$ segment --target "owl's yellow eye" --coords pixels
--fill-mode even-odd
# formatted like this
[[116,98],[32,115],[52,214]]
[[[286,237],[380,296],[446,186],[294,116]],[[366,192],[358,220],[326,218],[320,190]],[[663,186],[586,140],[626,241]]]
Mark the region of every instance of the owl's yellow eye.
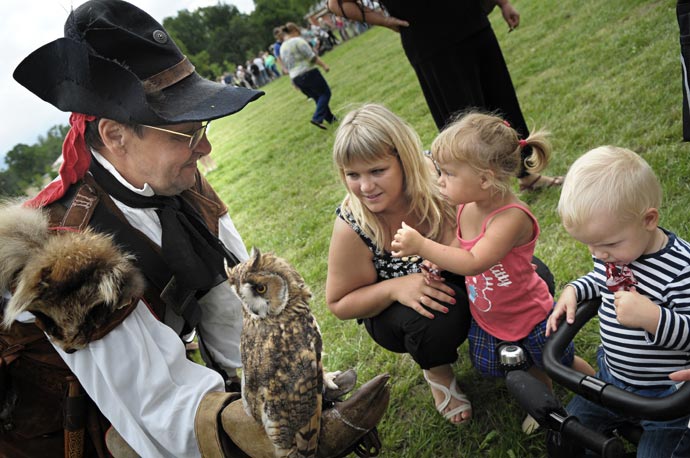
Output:
[[257,293],[259,294],[263,294],[265,293],[267,289],[265,285],[263,284],[256,284],[254,288]]

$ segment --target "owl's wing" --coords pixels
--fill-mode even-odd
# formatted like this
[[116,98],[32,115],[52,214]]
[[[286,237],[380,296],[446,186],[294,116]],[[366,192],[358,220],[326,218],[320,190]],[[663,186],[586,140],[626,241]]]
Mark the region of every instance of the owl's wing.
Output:
[[276,377],[270,385],[269,390],[272,394],[267,397],[263,417],[265,430],[276,448],[276,456],[288,456],[296,450],[298,456],[315,456],[320,428],[321,418],[322,392],[322,372],[320,356],[315,353],[312,348],[302,348],[291,353],[289,358],[285,358],[285,363],[281,371],[276,372]]

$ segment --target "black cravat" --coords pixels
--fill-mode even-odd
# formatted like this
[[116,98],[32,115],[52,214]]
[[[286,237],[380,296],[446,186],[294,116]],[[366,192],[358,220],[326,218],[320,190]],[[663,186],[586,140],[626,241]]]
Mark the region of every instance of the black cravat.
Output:
[[196,210],[184,199],[178,196],[142,196],[128,189],[123,185],[94,159],[91,162],[90,170],[96,181],[106,193],[129,207],[138,208],[154,208],[160,219],[162,230],[161,252],[164,260],[180,284],[185,288],[191,290],[207,290],[221,283],[227,278],[224,269],[224,258],[227,258],[230,265],[234,265],[238,261],[208,228]]

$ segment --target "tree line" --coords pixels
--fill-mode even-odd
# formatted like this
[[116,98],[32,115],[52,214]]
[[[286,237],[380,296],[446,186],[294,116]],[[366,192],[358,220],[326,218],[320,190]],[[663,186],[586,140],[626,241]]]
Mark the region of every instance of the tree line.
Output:
[[241,13],[234,5],[222,4],[200,8],[194,11],[185,10],[178,12],[177,16],[164,19],[163,25],[190,60],[195,66],[198,73],[214,81],[226,71],[234,72],[236,65],[242,64],[254,57],[261,51],[267,51],[269,46],[275,41],[272,32],[273,28],[291,21],[300,24],[304,23],[304,16],[314,4],[316,0],[254,0],[255,10],[249,15]]
[[[314,0],[254,0],[255,8],[251,14],[243,14],[233,5],[219,3],[193,11],[183,10],[178,12],[176,16],[165,18],[162,24],[195,66],[198,73],[214,81],[226,71],[234,72],[236,66],[255,56],[274,42],[272,28],[290,21],[300,24],[304,22],[304,16],[314,4]],[[45,181],[55,175],[52,166],[60,155],[64,137],[69,129],[67,125],[55,125],[33,145],[17,144],[5,155],[5,169],[0,172],[0,197],[11,197],[24,195],[28,189],[44,187]]]

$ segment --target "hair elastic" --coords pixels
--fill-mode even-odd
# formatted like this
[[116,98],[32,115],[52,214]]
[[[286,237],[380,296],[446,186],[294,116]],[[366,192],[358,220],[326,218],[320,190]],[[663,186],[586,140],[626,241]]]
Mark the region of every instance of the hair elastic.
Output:
[[506,120],[502,120],[503,124],[508,127],[511,127],[510,123]]
[[524,139],[520,139],[519,142],[518,141],[520,147],[523,148],[527,145],[527,141]]

